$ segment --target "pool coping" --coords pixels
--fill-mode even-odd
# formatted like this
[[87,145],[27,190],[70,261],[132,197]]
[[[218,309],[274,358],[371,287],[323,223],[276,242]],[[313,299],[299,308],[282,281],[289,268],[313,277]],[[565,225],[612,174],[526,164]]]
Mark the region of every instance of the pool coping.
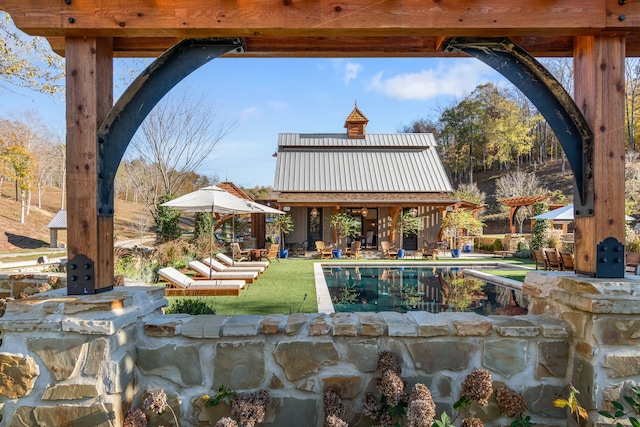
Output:
[[373,267],[384,267],[437,266],[460,266],[466,274],[488,281],[516,289],[522,290],[522,284],[518,281],[480,272],[476,270],[470,269],[470,267],[486,266],[492,266],[534,270],[532,267],[520,266],[502,262],[427,262],[381,262],[364,262],[346,262],[342,263],[338,262],[320,262],[314,263],[314,273],[318,311],[318,313],[330,314],[335,313],[335,309],[331,299],[327,283],[322,270],[323,266],[340,267],[352,267],[356,266]]

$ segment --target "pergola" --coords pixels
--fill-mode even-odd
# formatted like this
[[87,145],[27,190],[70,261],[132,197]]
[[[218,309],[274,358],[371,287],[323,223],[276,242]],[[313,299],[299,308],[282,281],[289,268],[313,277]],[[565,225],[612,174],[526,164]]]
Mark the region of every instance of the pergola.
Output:
[[519,209],[528,209],[531,213],[531,208],[536,202],[540,202],[548,199],[550,196],[517,196],[498,200],[498,202],[505,205],[509,207],[509,221],[510,233],[516,233],[515,221],[516,223],[516,215]]
[[[175,84],[205,62],[218,57],[442,57],[472,55],[493,67],[519,87],[543,114],[559,138],[575,176],[575,240],[576,272],[599,277],[622,277],[624,273],[622,242],[624,238],[624,130],[625,56],[640,55],[640,3],[621,0],[517,0],[349,1],[255,0],[244,2],[225,0],[113,0],[106,2],[83,0],[0,0],[1,7],[8,11],[19,28],[29,34],[47,37],[55,51],[66,57],[68,231],[69,293],[95,293],[111,289],[113,282],[113,176],[132,135],[155,103]],[[158,57],[113,106],[113,57]],[[574,57],[574,94],[571,98],[536,59],[543,56]]]

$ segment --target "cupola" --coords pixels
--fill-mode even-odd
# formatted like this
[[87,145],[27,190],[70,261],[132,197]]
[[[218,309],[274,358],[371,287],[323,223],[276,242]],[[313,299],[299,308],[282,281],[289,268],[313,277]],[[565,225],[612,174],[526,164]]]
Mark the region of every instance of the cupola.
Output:
[[366,126],[369,120],[363,114],[358,108],[356,103],[353,110],[346,119],[344,127],[347,129],[347,137],[350,139],[364,139],[366,132]]

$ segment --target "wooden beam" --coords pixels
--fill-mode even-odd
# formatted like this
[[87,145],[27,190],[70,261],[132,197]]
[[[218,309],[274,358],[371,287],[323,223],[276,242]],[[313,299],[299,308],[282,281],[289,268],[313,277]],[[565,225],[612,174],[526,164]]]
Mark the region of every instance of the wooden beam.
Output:
[[[369,0],[338,2],[327,0],[305,1],[290,1],[256,0],[241,2],[233,0],[117,0],[97,3],[92,0],[53,1],[29,0],[3,0],[3,8],[10,13],[17,26],[29,34],[46,36],[131,37],[227,37],[288,36],[320,37],[325,36],[348,37],[393,35],[398,36],[436,36],[499,37],[521,35],[596,35],[608,30],[607,25],[621,31],[640,21],[640,10],[636,7],[615,6],[616,0],[496,0],[470,1],[432,1],[411,0],[402,2]],[[623,11],[627,16],[626,20],[618,19]],[[617,13],[613,15],[608,8],[614,8]]]
[[623,243],[625,238],[624,168],[625,164],[624,104],[625,88],[625,37],[577,37],[575,42],[574,69],[575,100],[594,132],[594,149],[593,162],[594,184],[594,217],[575,217],[575,261],[576,271],[595,275],[597,263],[596,246],[608,237],[613,237]]
[[67,174],[68,255],[70,259],[79,254],[83,254],[94,262],[94,276],[96,293],[103,289],[110,289],[114,284],[113,261],[113,216],[97,216],[97,130],[113,105],[112,81],[113,77],[112,42],[110,38],[78,38],[66,39],[66,70]]

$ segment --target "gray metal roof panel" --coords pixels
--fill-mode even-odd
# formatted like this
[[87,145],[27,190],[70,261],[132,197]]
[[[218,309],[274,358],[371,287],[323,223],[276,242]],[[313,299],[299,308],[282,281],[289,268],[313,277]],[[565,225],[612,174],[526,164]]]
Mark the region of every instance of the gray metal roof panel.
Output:
[[437,146],[433,134],[427,133],[405,133],[383,134],[368,134],[362,139],[349,139],[345,133],[337,134],[306,134],[280,133],[278,143],[278,147],[314,147],[327,149],[337,147],[392,147],[403,148]]
[[[433,140],[432,134],[384,134],[390,138],[370,138],[375,135],[368,135],[369,139],[375,140],[378,145],[374,147],[363,145],[365,140],[343,139],[345,144],[341,147],[332,142],[318,142],[305,148],[289,142],[295,141],[295,134],[281,134],[274,185],[274,191],[296,191],[391,192],[449,192],[453,189],[434,146],[412,145],[416,140],[413,135],[430,136],[416,139],[421,141]],[[402,140],[410,141],[408,145],[399,145]]]

